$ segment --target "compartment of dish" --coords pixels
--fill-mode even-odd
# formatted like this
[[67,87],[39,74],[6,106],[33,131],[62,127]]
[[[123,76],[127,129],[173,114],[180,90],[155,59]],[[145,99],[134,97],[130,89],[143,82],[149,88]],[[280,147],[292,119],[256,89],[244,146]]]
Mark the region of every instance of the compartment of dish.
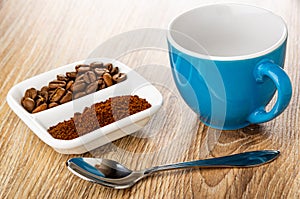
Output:
[[[43,75],[44,79],[48,81],[48,83],[44,84],[39,88],[34,87],[30,87],[23,91],[24,95],[21,101],[22,106],[30,113],[35,113],[49,109],[66,103],[70,101],[87,95],[95,92],[101,90],[105,89],[126,80],[127,76],[125,72],[119,69],[119,67],[114,64],[110,62],[94,61],[89,61],[90,63],[86,61],[83,63],[77,63],[73,64],[69,67],[65,67],[66,71],[56,71],[56,74],[52,75],[52,78],[50,75],[52,71],[48,72],[49,76]],[[34,81],[34,78],[31,80]]]

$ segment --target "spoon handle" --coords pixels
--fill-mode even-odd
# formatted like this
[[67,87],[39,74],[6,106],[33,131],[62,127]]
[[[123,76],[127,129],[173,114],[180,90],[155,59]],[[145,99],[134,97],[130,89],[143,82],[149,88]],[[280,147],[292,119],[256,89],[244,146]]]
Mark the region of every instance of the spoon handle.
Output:
[[218,168],[225,167],[249,167],[258,166],[269,162],[275,159],[279,156],[280,152],[277,150],[262,150],[260,151],[254,151],[236,154],[222,157],[207,159],[203,160],[199,160],[187,162],[184,162],[172,164],[157,166],[150,168],[145,170],[144,174],[148,175],[149,174],[159,171],[175,169],[194,167],[206,168],[209,167],[220,167]]

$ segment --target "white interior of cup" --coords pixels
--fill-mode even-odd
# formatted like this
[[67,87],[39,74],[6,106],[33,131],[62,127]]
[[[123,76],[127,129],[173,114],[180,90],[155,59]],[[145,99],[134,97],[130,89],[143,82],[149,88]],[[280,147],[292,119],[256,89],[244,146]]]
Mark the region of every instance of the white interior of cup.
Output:
[[284,21],[278,16],[269,11],[249,5],[229,4],[215,4],[196,8],[180,15],[169,23],[168,39],[171,44],[179,50],[188,54],[198,57],[208,57],[220,60],[231,60],[251,58],[266,54],[272,51],[282,44],[287,37],[287,29]]

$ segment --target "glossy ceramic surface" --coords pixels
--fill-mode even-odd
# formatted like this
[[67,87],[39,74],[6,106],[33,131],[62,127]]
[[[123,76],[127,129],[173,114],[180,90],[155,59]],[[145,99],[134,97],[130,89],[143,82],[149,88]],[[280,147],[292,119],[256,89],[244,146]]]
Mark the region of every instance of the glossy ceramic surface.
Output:
[[[177,87],[186,102],[199,116],[202,122],[215,128],[229,130],[241,128],[253,123],[259,123],[266,122],[278,116],[288,106],[292,92],[291,83],[288,76],[283,70],[287,37],[287,31],[285,23],[281,18],[266,10],[246,5],[228,4],[217,4],[194,9],[179,16],[170,23],[168,35],[169,55],[174,79]],[[271,111],[266,112],[265,108],[274,95],[277,88],[278,94],[277,101]],[[268,24],[272,24],[269,28]]]

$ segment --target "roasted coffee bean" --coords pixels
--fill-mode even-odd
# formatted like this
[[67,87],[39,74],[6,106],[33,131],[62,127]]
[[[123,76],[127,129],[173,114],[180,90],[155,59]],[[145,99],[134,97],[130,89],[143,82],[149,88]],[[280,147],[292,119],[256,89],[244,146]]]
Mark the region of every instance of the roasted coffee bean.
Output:
[[44,103],[40,105],[35,108],[32,112],[32,113],[36,113],[47,109],[47,105],[48,104]]
[[91,70],[89,65],[84,64],[80,64],[80,65],[75,66],[75,69],[77,73],[84,73]]
[[106,86],[104,81],[103,78],[100,78],[98,81],[98,86],[99,90],[104,89]]
[[73,92],[79,92],[85,89],[86,88],[86,84],[84,80],[78,80],[80,81],[75,81],[73,85]]
[[36,106],[40,106],[41,104],[46,103],[46,102],[45,98],[40,95],[39,94],[35,102],[36,104]]
[[91,70],[92,69],[88,66],[86,67],[81,67],[77,69],[77,72],[80,73],[84,73]]
[[71,90],[71,88],[74,82],[75,81],[71,80],[67,83],[66,88],[66,90]]
[[60,75],[57,75],[57,80],[63,81],[67,82],[69,79],[69,78],[62,74],[58,74]]
[[102,89],[106,88],[106,86],[104,82],[103,85],[102,83],[99,87],[98,85],[99,90]]
[[108,85],[108,87],[111,86],[113,83],[112,78],[110,74],[109,73],[105,73],[103,76],[104,81],[107,87]]
[[87,64],[79,64],[75,66],[75,70],[77,71],[80,67],[89,67],[89,65]]
[[64,81],[58,80],[54,80],[50,82],[48,86],[51,90],[52,89],[61,88],[66,86],[66,82]]
[[95,81],[91,83],[87,86],[86,91],[86,93],[89,94],[95,92],[98,88],[98,83],[99,82]]
[[55,91],[55,90],[52,89],[48,91],[49,98],[48,99],[52,96]]
[[72,100],[72,92],[68,91],[67,92],[60,100],[61,105],[62,104],[68,102]]
[[59,104],[55,102],[51,102],[50,104],[49,102],[48,108],[52,108],[59,105]]
[[103,68],[104,66],[103,62],[92,62],[90,65],[91,68]]
[[112,72],[110,72],[112,76],[118,73],[119,73],[119,68],[118,67],[114,67],[111,71]]
[[111,72],[113,68],[113,67],[112,63],[108,63],[103,66]]
[[84,74],[81,74],[77,75],[77,76],[75,80],[76,81],[78,81],[83,80]]
[[50,96],[50,102],[58,102],[64,95],[66,90],[63,88],[57,88],[54,93]]
[[41,88],[41,92],[45,92],[43,91],[48,92],[49,88],[48,86],[44,86]]
[[102,77],[104,73],[109,73],[109,70],[105,68],[95,68],[94,71],[98,77]]
[[31,89],[27,89],[25,92],[25,93],[24,97],[28,97],[32,99],[35,99],[37,96],[37,90],[34,88],[29,88]]
[[72,92],[74,92],[74,82],[68,90]]
[[100,86],[102,84],[105,83],[102,77],[97,80],[97,81]]
[[40,91],[40,96],[42,96],[45,100],[46,103],[48,101],[49,93],[47,91]]
[[89,67],[89,65],[87,64],[79,64],[75,66],[75,70],[77,71],[80,67]]
[[74,99],[76,99],[82,97],[86,95],[86,92],[82,91],[84,92],[79,92],[73,93]]
[[124,81],[127,77],[125,73],[119,73],[117,74],[116,74],[111,78],[117,83]]
[[87,71],[89,72],[84,73],[84,78],[83,76],[84,81],[88,84],[92,82],[96,81],[97,78],[96,77],[95,73],[91,71]]
[[28,97],[24,97],[22,100],[21,104],[22,104],[25,109],[29,112],[32,112],[34,110],[35,106],[35,102],[32,98]]
[[69,78],[74,79],[77,77],[77,72],[66,72],[66,76]]

